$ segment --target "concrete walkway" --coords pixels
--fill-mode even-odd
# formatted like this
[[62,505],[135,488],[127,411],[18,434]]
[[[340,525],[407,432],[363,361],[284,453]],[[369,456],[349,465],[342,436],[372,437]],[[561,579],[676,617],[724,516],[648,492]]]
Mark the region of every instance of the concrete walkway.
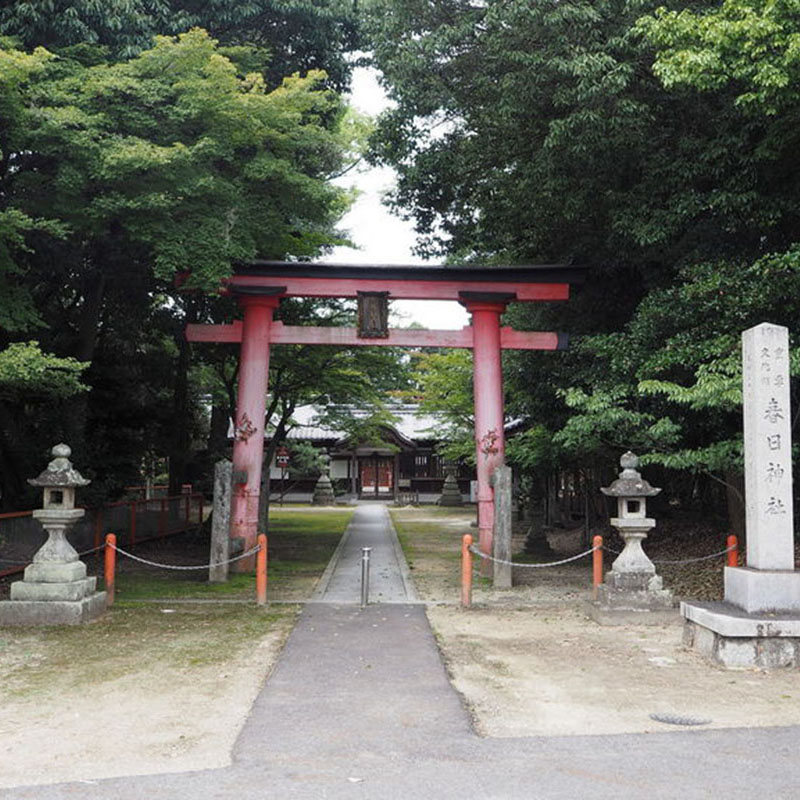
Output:
[[370,502],[359,505],[329,565],[322,577],[312,599],[316,602],[343,604],[360,603],[362,548],[370,548],[369,601],[377,603],[407,603],[416,601],[416,596],[406,563],[385,506],[381,503]]
[[[761,797],[780,800],[800,797],[800,728],[693,731],[644,735],[481,740],[471,730],[468,714],[448,681],[422,605],[410,601],[385,509],[361,505],[317,600],[306,607],[275,670],[261,692],[235,746],[233,766],[224,769],[6,790],[3,799],[172,800],[339,799],[397,800],[476,798],[483,800],[553,800],[646,798],[652,800]],[[359,608],[358,580],[353,588],[353,553],[359,558],[361,546],[374,546],[374,568],[381,575],[380,592],[389,602]]]

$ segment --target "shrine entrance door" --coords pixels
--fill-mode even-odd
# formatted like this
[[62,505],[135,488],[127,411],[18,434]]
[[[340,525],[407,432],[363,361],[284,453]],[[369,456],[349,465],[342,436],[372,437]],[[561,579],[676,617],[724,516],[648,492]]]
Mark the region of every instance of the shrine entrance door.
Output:
[[394,487],[394,473],[395,461],[394,457],[379,456],[359,457],[360,492],[362,496],[370,496],[393,495]]

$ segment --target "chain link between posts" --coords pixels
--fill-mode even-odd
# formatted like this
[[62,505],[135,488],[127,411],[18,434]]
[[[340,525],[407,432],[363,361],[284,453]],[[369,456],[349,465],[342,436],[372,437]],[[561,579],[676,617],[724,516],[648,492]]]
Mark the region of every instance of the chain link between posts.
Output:
[[585,557],[591,554],[596,550],[601,548],[593,547],[577,555],[557,561],[544,563],[520,563],[496,558],[480,551],[475,545],[471,545],[469,549],[473,553],[481,558],[485,559],[494,563],[522,568],[540,568],[551,567],[561,565],[575,561]]
[[[520,563],[496,558],[480,551],[476,545],[470,545],[470,551],[481,558],[498,564],[521,568],[542,568],[553,567],[579,560],[590,555],[599,549],[618,555],[622,552],[615,550],[604,545],[600,547],[593,547],[583,552],[571,557],[552,562],[542,563]],[[732,545],[723,550],[709,555],[680,560],[659,560],[651,559],[652,563],[659,564],[675,565],[699,562],[720,557],[738,548]]]
[[[19,566],[25,566],[34,562],[30,559],[22,561],[0,558],[0,563],[4,563]],[[76,555],[80,557],[91,554],[103,549],[106,545],[100,545],[100,546],[92,548],[88,550],[80,552]]]
[[[694,563],[717,558],[737,549],[737,546],[731,545],[723,550],[703,556],[677,560],[672,560],[650,559],[653,564],[680,565],[690,563]],[[622,551],[615,550],[604,545],[603,544],[602,549],[612,554],[619,555]]]
[[236,562],[253,555],[261,550],[261,546],[258,545],[245,552],[224,561],[200,565],[172,565],[155,562],[136,556],[115,545],[108,545],[117,552],[133,560],[146,565],[161,568],[181,571],[196,570],[204,570]]
[[[225,565],[244,559],[256,553],[262,548],[258,545],[250,550],[237,556],[224,561],[202,565],[171,565],[150,561],[134,555],[117,546],[104,544],[79,553],[79,557],[91,554],[104,549],[107,545],[117,552],[135,561],[151,566],[159,568],[177,570],[203,570]],[[5,563],[14,565],[25,566],[33,562],[29,560],[25,561],[18,561],[0,558],[0,563]]]

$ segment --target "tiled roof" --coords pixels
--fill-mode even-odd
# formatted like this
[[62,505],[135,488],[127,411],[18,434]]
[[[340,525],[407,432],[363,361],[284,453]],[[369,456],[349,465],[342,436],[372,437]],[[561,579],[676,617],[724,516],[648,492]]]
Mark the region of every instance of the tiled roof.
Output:
[[[441,434],[436,434],[442,427],[442,423],[433,416],[422,412],[415,405],[393,405],[388,408],[396,420],[392,426],[402,437],[412,440],[427,440],[440,438]],[[342,438],[346,435],[344,431],[326,428],[317,424],[321,409],[317,406],[301,406],[294,411],[293,418],[297,424],[287,433],[287,440],[319,441]],[[371,409],[347,407],[347,412],[354,417],[367,417]]]

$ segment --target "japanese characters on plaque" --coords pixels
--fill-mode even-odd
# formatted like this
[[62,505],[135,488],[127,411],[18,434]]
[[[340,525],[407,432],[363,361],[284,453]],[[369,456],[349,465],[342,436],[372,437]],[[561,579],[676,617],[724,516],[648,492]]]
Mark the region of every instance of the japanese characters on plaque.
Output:
[[[769,568],[776,568],[776,558],[781,568],[793,569],[792,478],[789,383],[789,348],[787,328],[765,323],[743,332],[745,479],[747,509],[748,565],[757,568],[767,566],[756,562],[769,561]],[[752,552],[750,538],[754,537]]]

